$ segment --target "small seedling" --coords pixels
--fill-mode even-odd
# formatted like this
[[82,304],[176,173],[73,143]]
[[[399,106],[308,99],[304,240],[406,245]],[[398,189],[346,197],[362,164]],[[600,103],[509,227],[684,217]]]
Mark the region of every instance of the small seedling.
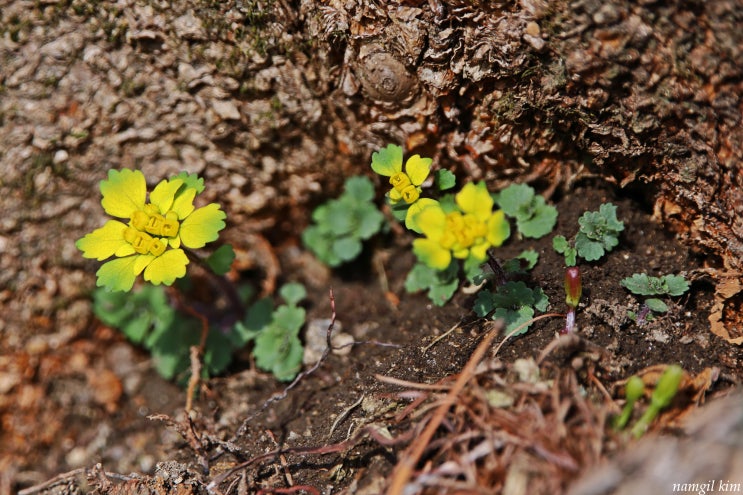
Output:
[[569,308],[566,317],[566,325],[561,333],[566,334],[574,332],[575,322],[575,312],[580,300],[582,293],[582,283],[580,269],[577,267],[567,267],[564,280],[564,285],[566,296],[566,303]]
[[610,203],[600,205],[599,211],[585,212],[579,219],[579,230],[572,245],[564,236],[558,235],[553,238],[553,248],[559,253],[565,256],[566,267],[575,266],[578,256],[588,261],[597,261],[619,244],[618,237],[624,229],[624,223],[616,218],[616,206]]
[[[510,281],[497,287],[495,292],[485,289],[478,292],[473,310],[480,317],[490,316],[493,320],[501,318],[505,321],[507,333],[513,331],[518,327],[532,319],[536,310],[543,312],[547,310],[549,303],[547,297],[541,288],[531,289],[523,281]],[[520,335],[528,331],[530,325],[524,325],[522,329],[512,335]]]
[[533,188],[525,184],[512,184],[495,196],[496,202],[507,216],[515,218],[517,230],[525,237],[532,238],[541,238],[553,230],[557,219],[558,213],[555,207],[547,204],[543,196],[536,194]]
[[304,351],[299,336],[299,332],[305,321],[306,311],[297,304],[306,297],[306,289],[299,283],[290,283],[283,286],[279,291],[280,296],[284,299],[285,303],[272,310],[270,300],[263,300],[253,313],[249,312],[245,320],[237,323],[235,328],[245,342],[253,340],[255,344],[253,351],[256,361],[256,365],[263,370],[269,371],[278,379],[282,381],[291,381],[300,370]]
[[336,267],[357,257],[362,252],[362,243],[380,231],[384,218],[374,203],[374,187],[367,177],[350,177],[345,183],[344,192],[338,199],[331,200],[315,209],[311,217],[315,224],[306,228],[302,235],[303,242],[320,260],[332,267]]
[[[623,280],[619,283],[635,295],[650,296],[664,295],[673,297],[683,295],[689,288],[689,284],[683,276],[677,275],[666,275],[659,277],[655,277],[649,276],[645,273],[637,273]],[[641,325],[648,316],[649,312],[661,314],[668,311],[668,307],[666,303],[658,298],[651,297],[644,300],[640,313],[636,314],[630,311],[630,316]]]
[[676,395],[679,386],[683,377],[683,369],[677,365],[670,365],[666,369],[657,382],[656,387],[651,397],[651,401],[647,409],[631,430],[632,435],[636,438],[641,437],[647,430],[650,424],[656,418],[660,411],[668,406]]
[[633,413],[635,404],[643,395],[645,391],[644,381],[638,376],[634,375],[629,378],[625,386],[625,395],[626,401],[620,415],[614,418],[614,428],[617,430],[621,430],[626,426]]

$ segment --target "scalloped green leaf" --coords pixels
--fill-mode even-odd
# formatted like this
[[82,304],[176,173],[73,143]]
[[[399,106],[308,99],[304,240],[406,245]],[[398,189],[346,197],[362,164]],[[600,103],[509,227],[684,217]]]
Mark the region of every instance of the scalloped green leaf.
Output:
[[389,145],[373,153],[371,166],[374,172],[380,175],[387,176],[391,176],[402,171],[403,150],[399,145],[390,144]]

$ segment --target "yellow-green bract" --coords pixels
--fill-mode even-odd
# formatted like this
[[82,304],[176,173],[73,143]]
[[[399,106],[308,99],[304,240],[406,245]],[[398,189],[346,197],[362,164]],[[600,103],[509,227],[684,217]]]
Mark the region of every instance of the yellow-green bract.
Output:
[[372,170],[380,175],[390,177],[389,182],[393,187],[389,192],[390,201],[395,204],[402,199],[409,204],[413,203],[420,197],[421,185],[430,173],[432,160],[428,158],[423,158],[416,154],[409,158],[405,164],[405,169],[403,172],[403,155],[401,146],[391,144],[372,154]]
[[225,227],[225,214],[215,202],[197,209],[192,202],[200,189],[189,176],[183,174],[160,182],[148,195],[145,177],[139,170],[109,170],[108,179],[99,183],[102,196],[101,204],[107,214],[126,221],[109,220],[100,228],[78,240],[76,244],[86,258],[93,258],[101,261],[115,257],[101,266],[97,273],[97,285],[113,291],[127,291],[131,289],[137,276],[143,272],[144,279],[154,284],[171,285],[176,279],[184,276],[189,261],[182,247],[197,249],[217,239],[219,231]]

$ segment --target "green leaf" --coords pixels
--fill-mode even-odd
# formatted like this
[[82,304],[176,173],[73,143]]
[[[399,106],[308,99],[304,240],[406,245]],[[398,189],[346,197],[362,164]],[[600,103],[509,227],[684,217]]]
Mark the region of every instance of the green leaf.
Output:
[[667,288],[667,294],[671,296],[679,296],[685,293],[689,288],[689,284],[683,276],[677,275],[666,275],[661,278],[663,278]]
[[459,285],[458,272],[458,264],[454,261],[444,270],[438,270],[431,268],[424,263],[418,262],[411,270],[408,274],[405,281],[405,289],[409,292],[416,292],[422,290],[427,290],[427,295],[432,302],[438,306],[442,306],[449,301]]
[[324,221],[328,231],[337,236],[342,236],[350,234],[353,231],[355,226],[353,220],[353,210],[339,201],[332,201],[327,204],[327,216]]
[[616,218],[616,206],[610,203],[600,205],[599,211],[589,212],[585,212],[579,219],[580,230],[576,237],[575,246],[579,255],[588,261],[595,261],[601,258],[606,252],[610,251],[618,245],[618,236],[624,229],[624,224]]
[[385,176],[391,176],[398,172],[402,171],[402,167],[403,151],[401,147],[390,143],[387,147],[383,148],[372,154],[372,160],[371,167],[375,173]]
[[539,254],[533,249],[523,250],[516,258],[509,259],[503,263],[503,269],[508,273],[524,273],[534,268],[539,258]]
[[498,193],[497,200],[498,204],[503,211],[509,216],[515,218],[528,218],[532,215],[529,209],[535,195],[534,189],[526,184],[512,184]]
[[541,288],[537,286],[537,288],[533,290],[534,302],[534,308],[539,311],[544,312],[548,310],[549,304],[549,300],[547,296]]
[[656,313],[664,313],[668,311],[668,307],[662,300],[655,298],[647,298],[644,303],[648,306],[648,308],[652,311]]
[[531,217],[527,219],[517,219],[517,228],[524,237],[533,238],[540,238],[546,235],[552,231],[556,223],[558,213],[556,208],[550,205],[545,204],[545,199],[541,196],[537,196],[535,200],[537,204]]
[[371,180],[363,176],[355,176],[347,179],[344,186],[345,191],[343,195],[352,198],[356,203],[370,202],[374,199],[375,191]]
[[477,293],[473,309],[473,310],[478,317],[485,317],[489,313],[495,309],[495,305],[493,297],[493,293],[487,290],[481,290]]
[[252,340],[264,329],[270,325],[273,319],[273,303],[271,299],[267,297],[259,300],[249,307],[242,322],[236,323],[233,333],[233,340],[235,347],[240,348],[244,346],[248,341]]
[[233,350],[233,342],[229,335],[225,333],[219,328],[211,328],[207,338],[204,355],[204,363],[205,367],[204,376],[212,376],[220,373],[224,371],[232,360]]
[[184,184],[187,188],[195,189],[197,194],[199,194],[205,190],[204,179],[199,177],[197,174],[191,174],[185,171],[182,172],[172,177],[171,176],[170,180],[177,179],[183,180]]
[[623,280],[619,283],[636,295],[661,295],[680,296],[688,290],[689,286],[688,282],[682,276],[672,275],[665,275],[661,277],[655,277],[649,276],[645,273],[637,273]]
[[568,248],[570,247],[568,242],[566,238],[562,235],[558,235],[553,238],[552,246],[553,244],[553,249],[557,252],[561,254],[565,253]]
[[279,291],[279,294],[289,306],[293,306],[297,305],[300,301],[306,298],[307,292],[303,284],[297,283],[288,283],[283,285]]
[[153,332],[145,341],[145,345],[150,351],[153,358],[153,364],[158,373],[166,379],[171,379],[187,370],[190,364],[189,355],[189,348],[194,345],[198,345],[200,334],[200,324],[192,319],[177,315],[171,324],[157,332]]
[[517,332],[513,333],[515,329],[532,319],[535,311],[529,306],[524,306],[514,310],[503,308],[497,308],[492,318],[493,320],[502,319],[505,321],[505,333],[509,335],[516,336],[526,333],[529,329],[531,325],[526,325]]
[[303,350],[300,340],[296,335],[278,326],[272,325],[257,336],[253,352],[255,356],[257,366],[264,370],[269,371],[281,381],[289,381],[295,377],[301,366]]
[[645,273],[636,273],[631,276],[620,281],[621,285],[629,290],[633,293],[639,295],[658,295],[657,288],[651,287],[651,278]]
[[235,252],[230,244],[224,244],[212,253],[205,261],[215,274],[219,275],[223,275],[229,272],[231,265],[235,258]]
[[597,261],[605,254],[604,243],[592,240],[582,232],[579,232],[576,237],[575,244],[576,253],[587,261]]
[[384,220],[383,214],[377,208],[367,208],[365,209],[360,209],[359,214],[360,216],[358,224],[357,234],[360,239],[367,239],[371,237],[379,231]]
[[495,306],[501,308],[514,308],[526,305],[533,305],[535,301],[534,295],[531,289],[522,281],[509,281],[497,288],[496,292],[493,296],[493,301]]
[[450,171],[445,169],[441,169],[436,171],[435,176],[435,184],[438,190],[441,191],[447,190],[453,188],[456,184],[456,178],[454,174]]
[[409,209],[411,205],[403,201],[399,201],[395,204],[390,203],[390,207],[394,218],[398,221],[401,222],[405,221]]
[[295,306],[281,305],[274,311],[273,316],[272,326],[276,326],[280,327],[289,333],[294,335],[298,335],[299,331],[304,324],[306,313],[304,308]]
[[357,257],[362,251],[362,243],[355,238],[347,237],[335,240],[332,245],[331,252],[341,260],[344,261],[350,261]]

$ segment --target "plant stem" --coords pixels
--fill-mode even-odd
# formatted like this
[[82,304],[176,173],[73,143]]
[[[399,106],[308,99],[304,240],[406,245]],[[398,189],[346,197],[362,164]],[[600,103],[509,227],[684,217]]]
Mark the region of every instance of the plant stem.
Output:
[[188,258],[203,268],[216,283],[224,293],[228,300],[232,309],[232,314],[235,320],[241,320],[245,313],[245,308],[236,289],[235,285],[223,276],[215,274],[204,260],[190,250],[183,248]]

